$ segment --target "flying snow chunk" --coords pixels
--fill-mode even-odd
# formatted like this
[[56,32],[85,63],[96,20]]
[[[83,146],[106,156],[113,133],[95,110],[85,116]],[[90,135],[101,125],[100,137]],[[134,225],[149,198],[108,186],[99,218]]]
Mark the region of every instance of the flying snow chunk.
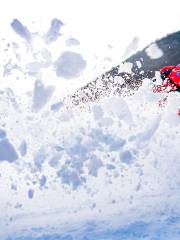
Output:
[[89,175],[91,175],[95,177],[99,176],[98,175],[98,171],[103,165],[102,161],[97,158],[96,156],[92,156],[88,165]]
[[114,79],[114,83],[116,84],[120,84],[121,85],[125,83],[125,80],[120,76],[115,76]]
[[39,181],[40,187],[44,187],[46,184],[47,180],[46,176],[43,175],[40,179]]
[[120,158],[123,163],[130,164],[132,162],[133,158],[131,152],[127,150],[128,151],[125,151],[121,153],[120,154]]
[[46,44],[47,42],[48,44],[57,40],[60,35],[60,31],[61,27],[65,24],[60,20],[56,19],[52,19],[50,28],[49,29],[45,37]]
[[12,23],[11,22],[11,26],[16,33],[21,37],[25,39],[26,41],[30,42],[31,40],[31,34],[29,30],[28,31],[27,27],[24,26],[18,19],[14,19]]
[[0,139],[7,137],[6,136],[6,131],[4,129],[0,129]]
[[66,40],[66,46],[68,46],[68,47],[80,45],[80,43],[77,39],[73,38],[70,38]]
[[33,106],[31,107],[37,111],[41,109],[48,101],[51,97],[54,91],[54,87],[53,86],[49,86],[45,87],[42,82],[38,80],[38,81],[35,82],[34,90],[33,101]]
[[4,161],[13,162],[18,159],[18,156],[12,144],[6,139],[2,140],[0,142],[0,161]]
[[131,53],[137,51],[139,43],[139,39],[136,37],[135,36],[132,40],[132,41],[127,47],[123,56],[125,57],[123,58],[127,58],[130,54],[133,54]]
[[37,62],[31,62],[26,65],[26,69],[28,74],[33,76],[34,75],[40,72],[42,65],[41,63]]
[[112,141],[112,142],[110,146],[110,151],[117,151],[123,147],[126,143],[126,141],[124,139],[120,138],[119,139],[115,141],[116,140]]
[[136,61],[136,64],[139,69],[140,67],[141,69],[142,65],[140,61]]
[[151,44],[146,50],[145,50],[148,56],[152,59],[157,59],[162,57],[163,56],[163,52],[158,46],[156,43]]
[[43,164],[47,156],[46,152],[45,152],[44,148],[40,148],[36,153],[34,156],[34,162],[36,167],[40,170],[41,170]]
[[54,65],[56,71],[56,75],[59,77],[63,77],[67,79],[71,79],[80,76],[80,75],[85,68],[86,66],[86,62],[80,54],[74,52],[68,51],[66,51],[57,59]]
[[28,198],[31,199],[34,197],[34,190],[33,189],[29,189],[28,192]]
[[12,64],[11,60],[10,60],[3,66],[4,68],[3,75],[4,77],[10,75],[11,74],[13,70],[20,70],[20,67],[16,64]]
[[63,106],[64,104],[62,102],[58,102],[56,103],[51,105],[51,110],[55,112],[59,111]]
[[120,65],[120,69],[119,72],[123,72],[130,73],[131,75],[132,71],[133,64],[129,62],[125,62]]
[[21,156],[25,156],[27,153],[27,144],[25,140],[24,139],[20,145],[19,149]]
[[61,167],[63,168],[57,172],[57,176],[60,178],[62,183],[67,185],[72,186],[73,189],[77,189],[78,187],[82,185],[85,180],[80,176],[79,175],[75,170],[71,170],[65,167]]

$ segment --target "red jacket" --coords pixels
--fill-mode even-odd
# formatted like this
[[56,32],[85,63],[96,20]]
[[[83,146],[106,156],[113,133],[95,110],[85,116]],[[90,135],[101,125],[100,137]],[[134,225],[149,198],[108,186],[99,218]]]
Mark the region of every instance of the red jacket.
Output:
[[178,66],[167,66],[163,67],[160,71],[161,74],[163,74],[163,72],[170,70],[170,71],[167,77],[177,86],[180,87],[180,64],[176,65]]

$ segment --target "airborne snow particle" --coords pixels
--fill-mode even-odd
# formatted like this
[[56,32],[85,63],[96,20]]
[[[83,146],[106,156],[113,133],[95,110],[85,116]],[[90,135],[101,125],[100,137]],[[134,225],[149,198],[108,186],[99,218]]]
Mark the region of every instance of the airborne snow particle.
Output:
[[31,199],[34,197],[34,190],[33,189],[29,189],[28,192],[28,198]]
[[5,140],[1,140],[0,143],[0,161],[4,161],[13,162],[18,159],[18,156],[13,146],[8,140],[9,139],[3,139]]
[[99,159],[94,155],[92,155],[88,165],[89,174],[95,177],[99,176],[98,175],[98,171],[103,165],[102,161]]
[[43,175],[40,179],[39,181],[40,187],[44,187],[46,184],[47,180],[46,176]]
[[64,150],[64,148],[60,146],[56,145],[54,147],[57,152],[62,152],[60,151]]
[[115,166],[111,164],[106,164],[106,168],[109,170],[111,170],[115,169]]
[[125,151],[120,154],[120,158],[123,163],[130,164],[132,161],[132,155],[130,151]]
[[59,77],[63,77],[67,79],[75,78],[76,77],[80,76],[81,72],[85,69],[86,65],[86,62],[80,54],[74,52],[68,51],[66,51],[58,58],[54,64],[55,69],[56,71],[56,75]]
[[28,41],[31,41],[31,34],[29,30],[28,31],[27,27],[24,26],[18,19],[14,19],[12,23],[11,22],[11,26],[16,33],[21,37]]
[[16,186],[13,182],[11,185],[11,189],[15,191],[17,191],[17,184]]
[[56,103],[51,105],[51,110],[55,112],[59,111],[62,106],[63,108],[63,103],[62,102],[58,102]]
[[45,37],[45,39],[46,43],[50,43],[56,41],[60,35],[60,32],[59,34],[61,27],[65,24],[60,20],[56,19],[52,19],[50,28],[49,29]]
[[131,74],[132,73],[132,69],[133,65],[131,62],[125,62],[121,64],[120,67],[119,71],[121,72],[125,72]]
[[2,129],[0,129],[0,139],[2,139],[6,137],[6,131]]
[[17,204],[13,207],[17,209],[22,208],[23,205],[20,203],[15,203]]
[[54,91],[54,87],[53,86],[49,86],[45,87],[41,81],[36,81],[35,84],[34,88],[33,105],[32,107],[37,111],[41,109],[48,101],[52,95]]
[[27,152],[27,145],[26,141],[22,141],[22,143],[20,145],[19,150],[21,154],[21,156],[25,156]]
[[40,72],[40,71],[42,67],[42,63],[36,62],[31,62],[27,64],[26,67],[27,73],[32,76],[35,75]]
[[58,155],[54,156],[49,160],[49,165],[52,167],[56,167],[58,165],[60,158],[60,156]]
[[140,61],[136,61],[137,67],[140,68],[142,67],[142,63]]
[[68,47],[80,45],[80,43],[77,39],[73,38],[70,38],[66,40],[66,46],[68,46]]
[[137,51],[139,42],[139,38],[135,37],[134,37],[132,41],[127,47],[124,54],[123,53],[124,58],[126,58],[131,54],[133,54],[131,53]]
[[116,151],[123,147],[125,145],[126,141],[123,139],[119,138],[118,140],[113,140],[111,144],[110,145],[110,151]]
[[40,148],[37,152],[34,157],[34,162],[37,168],[40,170],[47,156],[45,151],[44,148]]
[[57,173],[57,175],[61,180],[63,184],[66,184],[70,186],[74,189],[76,189],[82,185],[85,180],[83,177],[82,177],[74,170],[67,169],[64,165]]
[[152,44],[147,48],[145,49],[147,50],[145,50],[148,56],[152,59],[158,59],[162,57],[163,56],[163,52],[159,47],[157,44],[154,43]]

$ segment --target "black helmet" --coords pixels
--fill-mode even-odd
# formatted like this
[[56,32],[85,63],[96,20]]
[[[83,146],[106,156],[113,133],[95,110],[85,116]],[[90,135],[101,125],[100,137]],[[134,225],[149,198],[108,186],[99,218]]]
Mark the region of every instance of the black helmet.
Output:
[[168,79],[169,74],[171,73],[172,69],[169,69],[164,71],[161,73],[161,77],[164,81],[167,77]]

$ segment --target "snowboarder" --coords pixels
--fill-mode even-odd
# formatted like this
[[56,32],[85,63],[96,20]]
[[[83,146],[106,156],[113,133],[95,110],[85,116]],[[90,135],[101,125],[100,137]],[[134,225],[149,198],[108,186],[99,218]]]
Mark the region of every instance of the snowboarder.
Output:
[[176,65],[178,66],[166,66],[161,69],[160,70],[160,74],[163,81],[162,85],[158,86],[156,86],[155,91],[156,92],[160,92],[164,91],[169,92],[176,91],[180,92],[180,64]]
[[[180,64],[176,65],[178,66],[166,66],[161,69],[160,70],[161,79],[163,80],[162,85],[158,85],[154,86],[153,91],[156,92],[165,92],[170,93],[168,92],[176,91],[180,92]],[[163,107],[166,105],[168,96],[165,97],[165,98],[159,101],[158,102],[159,107]],[[178,109],[177,113],[179,117],[180,115],[180,109]]]

